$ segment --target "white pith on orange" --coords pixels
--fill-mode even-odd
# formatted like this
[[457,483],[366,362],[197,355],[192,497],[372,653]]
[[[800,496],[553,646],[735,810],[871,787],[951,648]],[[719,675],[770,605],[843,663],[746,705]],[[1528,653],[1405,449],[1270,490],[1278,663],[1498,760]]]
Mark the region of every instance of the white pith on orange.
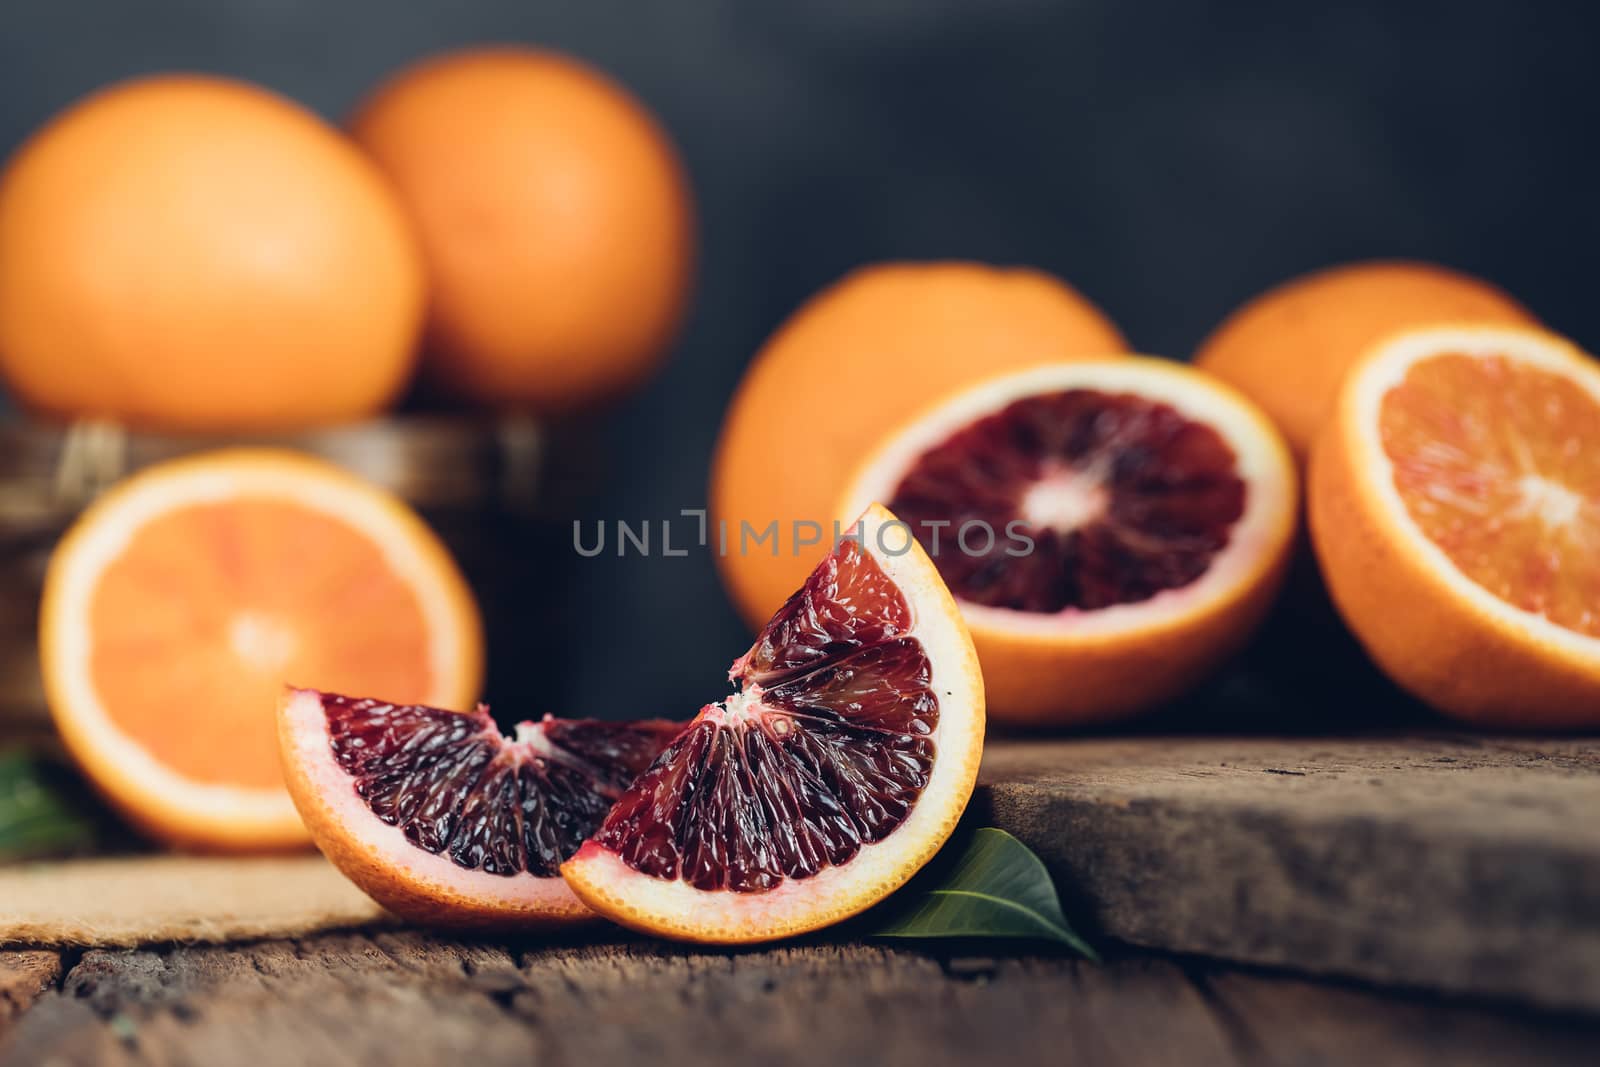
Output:
[[[835,924],[874,905],[899,888],[935,854],[952,833],[972,793],[981,757],[985,722],[985,697],[975,650],[954,601],[927,556],[884,507],[873,505],[860,517],[861,544],[905,597],[913,622],[908,634],[920,641],[931,668],[931,686],[939,701],[938,724],[932,736],[936,754],[929,780],[903,823],[878,842],[866,844],[844,865],[825,867],[812,877],[788,880],[766,892],[704,891],[683,882],[642,874],[591,838],[562,868],[562,875],[580,899],[604,917],[640,932],[689,941],[726,944],[760,942],[792,936]],[[736,694],[721,705],[708,705],[701,717],[743,714],[743,698]]]
[[866,500],[891,499],[901,480],[923,454],[967,426],[1023,398],[1076,389],[1132,395],[1171,406],[1179,415],[1212,428],[1233,451],[1236,471],[1247,487],[1244,512],[1230,529],[1228,542],[1197,580],[1145,600],[1092,611],[1071,609],[1046,614],[959,601],[983,666],[991,716],[1000,721],[1024,725],[1080,725],[1118,718],[1178,696],[1244,643],[1270,606],[1281,582],[1295,534],[1298,485],[1293,463],[1279,433],[1259,410],[1235,390],[1204,373],[1165,359],[1136,356],[1100,361],[1056,362],[987,379],[941,400],[886,435],[858,465],[834,513],[850,515]]
[[348,774],[335,760],[321,694],[312,690],[286,689],[278,708],[279,742],[288,792],[319,849],[348,878],[390,911],[419,923],[456,927],[531,928],[594,919],[593,913],[582,905],[560,877],[539,877],[525,871],[505,877],[455,865],[448,855],[429,852],[408,841],[401,827],[385,824],[364,805]]
[[446,548],[399,499],[330,464],[281,449],[236,449],[168,461],[129,477],[87,509],[56,547],[46,576],[40,619],[41,668],[52,715],[69,751],[90,779],[124,815],[157,838],[191,847],[248,851],[306,845],[310,841],[277,769],[273,708],[281,685],[368,682],[412,691],[396,695],[447,705],[471,702],[482,680],[482,640],[476,605]]
[[1592,358],[1558,336],[1533,328],[1443,325],[1398,333],[1375,345],[1348,375],[1332,417],[1313,449],[1308,495],[1313,542],[1333,599],[1346,621],[1381,668],[1403,687],[1439,710],[1486,725],[1549,728],[1600,725],[1600,616],[1583,608],[1600,601],[1600,479],[1592,458],[1600,452],[1600,372]]

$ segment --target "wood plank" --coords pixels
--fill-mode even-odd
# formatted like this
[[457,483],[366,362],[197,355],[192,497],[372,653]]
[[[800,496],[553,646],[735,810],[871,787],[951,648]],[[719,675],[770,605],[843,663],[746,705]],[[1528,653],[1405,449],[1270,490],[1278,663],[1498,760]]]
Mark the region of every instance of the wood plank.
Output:
[[1143,737],[991,743],[971,818],[1008,828],[1040,853],[1062,887],[1070,911],[1091,928],[1138,945],[1449,992],[1515,999],[1550,1008],[1600,1011],[1600,775],[1600,740],[1439,735],[1411,737],[1321,738]]
[[53,950],[0,950],[0,1035],[4,1034],[14,1019],[26,1011],[39,996],[54,987],[62,972],[61,954]]
[[1530,1018],[1458,1006],[1446,1007],[1425,999],[1394,997],[1375,998],[1371,991],[1271,975],[1208,967],[1191,975],[1212,999],[1220,1018],[1226,1018],[1243,1057],[1265,1063],[1383,1064],[1387,1067],[1428,1067],[1445,1062],[1454,1067],[1520,1063],[1528,1053],[1537,1061],[1577,1064],[1594,1061],[1595,1021],[1561,1016]]
[[0,1065],[70,1062],[231,1065],[471,1062],[475,1067],[647,1063],[661,1067],[706,1063],[940,1065],[1182,1062],[1187,1065],[1348,1062],[1353,1049],[1385,1063],[1440,1062],[1475,1065],[1560,1063],[1600,1038],[1600,1020],[1537,1021],[1501,1011],[1449,1006],[1146,956],[1124,956],[1099,967],[1061,956],[955,957],[903,947],[818,941],[738,952],[709,951],[636,940],[465,944],[409,931],[242,945],[86,952],[56,989],[48,989],[0,1047]]
[[257,856],[197,856],[177,854],[142,854],[33,863],[0,868],[0,943],[111,947],[175,941],[221,942],[274,936],[285,937],[396,921],[316,853],[305,855]]

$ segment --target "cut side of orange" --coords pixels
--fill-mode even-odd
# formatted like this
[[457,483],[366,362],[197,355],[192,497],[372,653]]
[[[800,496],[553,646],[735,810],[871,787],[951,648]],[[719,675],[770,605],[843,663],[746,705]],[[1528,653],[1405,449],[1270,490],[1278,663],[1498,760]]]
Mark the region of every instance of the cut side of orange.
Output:
[[1177,697],[1242,645],[1267,610],[1279,586],[1296,524],[1297,476],[1282,439],[1264,415],[1239,394],[1205,374],[1168,360],[1124,355],[1115,359],[1049,363],[988,378],[953,394],[885,433],[851,478],[835,514],[852,515],[867,501],[883,500],[927,550],[960,606],[983,665],[989,708],[995,720],[1025,725],[1081,725],[1126,716]]
[[91,779],[126,816],[161,839],[203,848],[278,848],[310,840],[284,788],[277,752],[275,709],[285,683],[377,693],[397,702],[470,706],[482,680],[482,637],[475,602],[446,548],[401,501],[331,465],[295,453],[271,450],[229,450],[160,464],[130,478],[89,508],[58,545],[47,573],[40,624],[42,669],[53,716],[68,748]]
[[1573,726],[1600,724],[1600,373],[1591,358],[1556,336],[1531,328],[1440,327],[1399,333],[1379,345],[1358,365],[1340,395],[1336,416],[1314,453],[1310,500],[1314,541],[1335,602],[1369,652],[1397,682],[1442,711],[1483,722],[1513,726]]
[[738,691],[705,707],[618,799],[595,832],[560,869],[577,898],[607,919],[653,935],[707,943],[751,943],[796,935],[839,922],[872,906],[903,885],[947,841],[971,796],[981,755],[985,718],[983,682],[969,634],[933,563],[891,513],[874,504],[792,595],[728,672]]
[[528,930],[593,918],[558,875],[558,868],[601,823],[613,801],[681,730],[681,724],[658,720],[622,722],[553,718],[519,723],[512,738],[501,734],[484,705],[462,712],[290,688],[279,703],[279,737],[288,789],[319,849],[352,881],[396,915],[427,925]]

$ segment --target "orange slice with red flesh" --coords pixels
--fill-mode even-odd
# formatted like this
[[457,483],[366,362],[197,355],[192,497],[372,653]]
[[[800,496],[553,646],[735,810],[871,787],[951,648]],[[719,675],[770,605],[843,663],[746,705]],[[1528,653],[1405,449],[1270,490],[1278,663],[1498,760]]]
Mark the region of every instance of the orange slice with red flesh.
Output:
[[767,625],[729,672],[738,692],[705,708],[618,801],[592,838],[561,869],[579,899],[608,919],[647,933],[699,942],[734,943],[770,940],[815,930],[862,911],[892,893],[930,859],[952,832],[972,792],[982,747],[985,699],[975,653],[957,608],[925,553],[890,513],[874,505],[858,521],[859,538],[842,540]]
[[990,378],[939,401],[886,435],[855,471],[835,513],[849,514],[865,500],[880,499],[905,520],[925,547],[960,605],[981,659],[994,719],[1022,724],[1085,724],[1123,716],[1175,698],[1243,644],[1268,608],[1281,581],[1295,529],[1297,481],[1290,455],[1269,420],[1243,397],[1200,371],[1148,356],[1112,360],[1051,363]]
[[1528,327],[1443,326],[1398,333],[1376,345],[1351,373],[1339,395],[1335,414],[1313,452],[1309,495],[1312,539],[1335,604],[1373,658],[1397,683],[1439,710],[1480,723],[1516,727],[1592,727],[1600,724],[1600,371],[1591,358],[1558,336]]
[[545,719],[518,724],[514,738],[503,737],[483,706],[465,713],[291,688],[280,703],[278,729],[289,792],[319,848],[350,879],[386,908],[413,921],[452,927],[525,928],[594,918],[559,877],[558,867],[598,825],[618,795],[682,728],[682,723]]
[[63,740],[85,773],[123,814],[158,838],[187,846],[223,849],[264,849],[306,844],[309,838],[282,783],[272,711],[286,681],[384,693],[393,699],[448,704],[471,703],[482,680],[482,639],[475,602],[447,550],[422,521],[398,499],[329,464],[288,451],[228,450],[158,464],[126,480],[88,508],[55,549],[46,577],[40,623],[41,664],[50,707]]

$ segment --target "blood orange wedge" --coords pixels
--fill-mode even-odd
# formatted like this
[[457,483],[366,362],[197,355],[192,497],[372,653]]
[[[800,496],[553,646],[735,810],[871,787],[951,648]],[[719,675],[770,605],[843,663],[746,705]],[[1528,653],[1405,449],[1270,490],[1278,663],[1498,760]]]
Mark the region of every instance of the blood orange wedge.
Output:
[[1397,334],[1378,344],[1352,371],[1339,395],[1335,415],[1313,451],[1309,498],[1313,541],[1334,602],[1375,661],[1400,685],[1442,711],[1487,724],[1523,727],[1587,727],[1600,726],[1600,371],[1589,357],[1558,337],[1532,328],[1435,327]]
[[755,942],[797,934],[842,920],[876,903],[908,880],[947,840],[971,794],[982,749],[985,698],[975,654],[957,609],[930,561],[891,514],[874,505],[858,521],[859,538],[842,540],[771,620],[729,672],[738,692],[704,709],[619,800],[591,839],[561,869],[582,901],[613,921],[651,934],[712,943]]
[[122,483],[85,512],[54,551],[45,581],[40,627],[42,670],[50,707],[64,741],[87,775],[125,815],[164,841],[209,848],[258,849],[309,843],[309,838],[282,783],[272,713],[285,682],[384,693],[397,700],[464,705],[477,697],[482,670],[481,631],[472,596],[444,546],[405,504],[334,466],[279,450],[227,450],[152,466]]
[[880,499],[911,526],[959,602],[978,649],[994,718],[1019,723],[1086,723],[1130,713],[1175,696],[1243,642],[1269,605],[1282,576],[1296,515],[1296,477],[1286,448],[1266,418],[1241,396],[1199,372],[1165,360],[1124,356],[1115,360],[1049,364],[988,379],[941,401],[889,434],[855,471],[837,514],[850,514],[862,501]]
[[465,713],[291,688],[279,705],[279,741],[290,794],[319,848],[343,873],[385,907],[407,918],[436,925],[502,927],[593,918],[558,876],[558,867],[598,825],[618,795],[683,726],[658,720],[626,723],[546,718],[518,725],[514,740],[501,735],[484,706]]

